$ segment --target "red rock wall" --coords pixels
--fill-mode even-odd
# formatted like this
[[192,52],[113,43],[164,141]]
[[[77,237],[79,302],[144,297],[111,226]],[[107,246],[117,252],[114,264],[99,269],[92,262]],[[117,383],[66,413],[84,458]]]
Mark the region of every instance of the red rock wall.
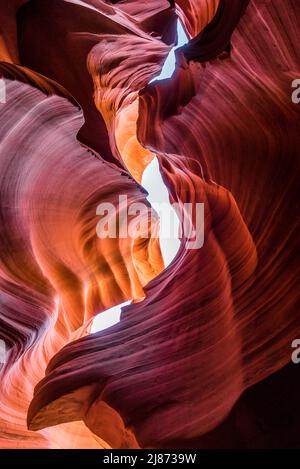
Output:
[[[297,251],[299,150],[299,107],[291,102],[292,80],[299,78],[300,10],[298,0],[210,0],[128,2],[36,0],[26,2],[0,2],[0,71],[5,80],[7,103],[0,105],[0,194],[1,198],[0,267],[1,308],[0,335],[9,346],[8,363],[1,369],[0,436],[1,447],[118,447],[242,447],[281,446],[284,430],[278,413],[289,416],[297,394],[291,390],[290,405],[283,406],[284,382],[297,383],[296,365],[290,365],[292,341],[300,336]],[[158,240],[98,239],[96,232],[96,208],[100,202],[116,203],[119,194],[126,194],[130,202],[145,202],[146,194],[138,182],[152,155],[156,155],[173,203],[204,203],[204,247],[191,251],[186,236],[173,263],[164,270]],[[191,38],[188,44],[177,51],[177,67],[172,79],[152,83],[176,39],[177,13]],[[131,298],[136,302],[123,309],[120,323],[96,334],[89,334],[91,320],[97,313]],[[268,385],[272,387],[273,409],[267,409]],[[290,441],[294,441],[299,428],[295,422],[290,427]],[[266,402],[262,409],[257,402]]]

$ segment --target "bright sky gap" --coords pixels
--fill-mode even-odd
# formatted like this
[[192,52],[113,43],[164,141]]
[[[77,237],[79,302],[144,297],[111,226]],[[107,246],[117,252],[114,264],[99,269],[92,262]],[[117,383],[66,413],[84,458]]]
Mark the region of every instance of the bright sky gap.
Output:
[[[166,267],[170,264],[179,249],[180,243],[179,239],[174,236],[170,239],[162,234],[166,231],[169,232],[168,228],[165,224],[163,214],[157,208],[161,203],[170,208],[174,213],[172,230],[176,229],[178,234],[179,222],[178,218],[169,202],[169,196],[167,188],[164,183],[159,170],[158,158],[154,158],[144,171],[142,179],[142,186],[146,189],[149,194],[147,198],[150,203],[160,216],[160,244],[163,258]],[[160,74],[150,81],[162,80],[169,78],[173,75],[176,66],[175,53],[176,49],[186,44],[188,40],[180,20],[177,20],[177,28],[178,40],[177,44],[170,52],[164,64]],[[99,314],[94,318],[91,331],[93,333],[109,328],[120,321],[121,308],[131,303],[131,301],[126,302],[115,306]]]

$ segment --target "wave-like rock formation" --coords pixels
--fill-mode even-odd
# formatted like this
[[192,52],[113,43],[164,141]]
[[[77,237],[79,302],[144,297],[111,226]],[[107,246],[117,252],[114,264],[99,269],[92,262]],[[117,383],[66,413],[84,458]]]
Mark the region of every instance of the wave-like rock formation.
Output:
[[[0,338],[7,344],[7,360],[0,371],[0,445],[4,448],[81,448],[260,447],[299,444],[300,425],[292,415],[299,402],[293,389],[286,403],[287,382],[291,388],[299,382],[297,365],[290,365],[293,339],[300,337],[300,324],[297,250],[300,107],[292,102],[292,81],[300,77],[300,6],[298,0],[141,0],[115,1],[93,0],[0,0],[0,72],[5,84],[5,103],[0,104],[0,195],[1,199],[0,264]],[[190,203],[189,233],[182,229],[181,247],[172,263],[164,269],[157,233],[159,222],[140,184],[144,169],[155,155],[159,159],[160,171],[180,215]],[[126,195],[130,203],[145,203],[141,219],[144,236],[99,239],[96,232],[98,204],[118,204],[119,195]],[[172,79],[148,82],[157,76],[176,39],[176,24],[179,17],[189,36],[189,43],[176,51],[177,67]],[[92,317],[131,298],[133,302],[122,310],[121,321],[111,328],[90,334]],[[188,234],[204,228],[204,244],[192,250]],[[198,202],[204,205],[204,227],[199,227],[195,215]]]

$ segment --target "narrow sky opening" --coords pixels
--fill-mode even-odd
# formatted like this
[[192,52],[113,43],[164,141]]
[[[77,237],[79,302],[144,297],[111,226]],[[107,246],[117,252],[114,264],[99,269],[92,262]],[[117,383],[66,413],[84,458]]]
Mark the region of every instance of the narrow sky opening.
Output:
[[112,307],[107,310],[102,312],[95,317],[93,321],[91,329],[91,333],[94,333],[108,328],[114,325],[120,321],[121,308],[131,303],[131,301],[128,301],[121,304]]
[[166,267],[170,264],[176,255],[180,247],[179,232],[180,223],[176,212],[170,203],[168,190],[164,183],[160,172],[158,159],[155,157],[146,168],[142,177],[142,186],[147,190],[149,194],[147,198],[153,208],[158,214],[160,218],[160,245],[163,258]]
[[178,38],[177,45],[171,49],[161,71],[161,73],[156,77],[151,80],[150,83],[157,80],[161,80],[169,78],[173,75],[176,66],[175,51],[179,48],[188,43],[188,39],[181,22],[178,18],[177,23],[177,32]]
[[[180,240],[178,239],[179,227],[179,221],[176,213],[169,201],[169,194],[159,170],[159,164],[156,156],[147,167],[144,172],[142,178],[142,186],[146,189],[149,194],[147,198],[160,217],[160,240],[161,250],[166,268],[171,263],[179,249],[180,245]],[[176,66],[175,51],[188,42],[188,38],[179,19],[178,18],[177,23],[178,42],[176,46],[172,48],[165,62],[160,74],[150,81],[167,79],[173,75]],[[114,325],[120,321],[121,308],[131,303],[131,300],[121,304],[100,313],[94,318],[91,329],[91,334],[108,328]]]

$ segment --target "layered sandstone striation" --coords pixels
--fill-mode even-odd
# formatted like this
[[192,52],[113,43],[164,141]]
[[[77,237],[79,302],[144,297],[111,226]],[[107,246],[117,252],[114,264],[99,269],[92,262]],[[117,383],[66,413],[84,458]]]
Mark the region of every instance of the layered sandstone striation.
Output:
[[[289,367],[292,341],[300,335],[299,297],[297,283],[299,268],[296,258],[300,130],[299,107],[291,102],[291,82],[299,77],[300,11],[298,0],[180,0],[176,1],[32,0],[0,3],[0,71],[6,86],[6,104],[0,104],[0,191],[1,195],[0,270],[1,305],[0,336],[8,345],[8,362],[1,368],[0,439],[2,447],[154,448],[276,445],[284,431],[280,423],[260,428],[256,421],[264,411],[252,403],[265,398],[264,383],[271,382],[275,395],[281,396],[284,380],[295,378]],[[143,171],[155,155],[159,161],[161,173],[170,193],[170,200],[178,206],[204,204],[204,245],[198,249],[190,249],[186,232],[174,261],[164,269],[157,233],[159,222],[140,183]],[[146,238],[99,239],[96,230],[98,204],[117,203],[119,195],[126,195],[130,203],[146,202],[145,221],[150,213],[154,221]],[[187,32],[190,42],[176,52],[177,66],[171,79],[148,83],[157,75],[176,40],[176,23],[179,16]],[[134,302],[122,310],[121,321],[109,329],[90,335],[91,321],[96,314],[130,299]],[[190,231],[200,229],[191,215]],[[290,426],[293,436],[298,430],[296,423]],[[265,421],[278,421],[268,414]]]

